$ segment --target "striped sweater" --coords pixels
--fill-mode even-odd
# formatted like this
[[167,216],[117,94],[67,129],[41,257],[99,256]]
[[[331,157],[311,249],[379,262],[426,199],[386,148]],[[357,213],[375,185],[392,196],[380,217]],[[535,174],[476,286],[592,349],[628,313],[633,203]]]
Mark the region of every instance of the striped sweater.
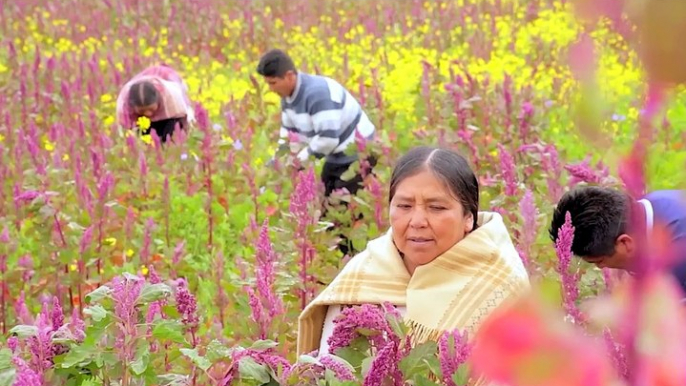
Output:
[[334,80],[327,77],[298,72],[296,88],[290,97],[282,98],[282,123],[279,144],[285,144],[288,138],[296,138],[297,142],[308,145],[302,154],[314,156],[318,158],[326,157],[326,162],[338,164],[350,163],[357,159],[357,155],[346,155],[344,152],[348,146],[355,141],[356,131],[365,139],[371,139],[376,129],[355,98],[340,84]]

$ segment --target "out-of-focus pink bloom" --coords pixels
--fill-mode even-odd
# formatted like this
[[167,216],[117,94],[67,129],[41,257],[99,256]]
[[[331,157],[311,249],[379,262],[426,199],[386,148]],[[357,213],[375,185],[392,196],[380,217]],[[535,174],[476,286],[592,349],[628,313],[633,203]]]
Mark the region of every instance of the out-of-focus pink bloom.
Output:
[[533,296],[520,299],[512,305],[495,311],[484,323],[477,334],[470,360],[475,376],[484,376],[490,381],[508,385],[525,386],[609,386],[613,380],[614,372],[605,348],[599,340],[592,339],[576,327],[564,322],[562,315],[552,309],[548,309],[540,299]]

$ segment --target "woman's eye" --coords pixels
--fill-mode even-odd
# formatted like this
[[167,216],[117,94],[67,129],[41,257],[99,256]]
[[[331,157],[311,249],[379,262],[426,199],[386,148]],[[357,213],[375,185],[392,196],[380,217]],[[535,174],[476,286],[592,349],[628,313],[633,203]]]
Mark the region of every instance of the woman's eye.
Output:
[[410,208],[410,205],[406,204],[398,204],[397,207],[399,208],[406,209]]
[[445,207],[437,206],[431,206],[430,208],[433,210],[443,210],[447,209]]

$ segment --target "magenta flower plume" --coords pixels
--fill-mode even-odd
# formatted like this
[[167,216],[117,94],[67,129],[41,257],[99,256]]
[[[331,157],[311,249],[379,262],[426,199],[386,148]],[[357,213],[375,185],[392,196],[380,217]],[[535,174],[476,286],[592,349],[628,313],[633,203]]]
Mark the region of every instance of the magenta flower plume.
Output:
[[452,377],[461,365],[467,361],[472,347],[468,340],[467,333],[461,334],[457,331],[443,333],[440,338],[438,343],[440,364],[442,374],[447,386],[459,386],[452,381]]
[[188,288],[188,285],[184,279],[180,279],[180,283],[178,286],[175,294],[176,308],[181,317],[182,322],[192,336],[193,346],[197,345],[197,339],[195,335],[199,326],[199,318],[197,314],[197,302],[195,296],[191,294]]
[[266,339],[271,324],[273,319],[284,312],[284,306],[282,301],[276,293],[275,289],[276,273],[275,267],[277,263],[278,258],[272,246],[269,236],[268,220],[265,219],[261,228],[256,248],[256,267],[255,271],[256,281],[256,289],[251,288],[247,288],[253,320],[258,324],[260,333],[259,334],[261,339]]
[[557,270],[562,279],[563,289],[563,294],[564,306],[567,314],[571,316],[575,323],[579,323],[583,322],[583,317],[581,313],[578,309],[575,303],[579,295],[578,286],[579,274],[572,274],[569,272],[572,256],[572,247],[574,236],[574,228],[572,224],[571,214],[568,211],[565,216],[565,222],[558,232],[558,236],[555,242],[555,247],[558,260]]
[[15,380],[14,381],[13,386],[43,386],[43,382],[40,375],[35,371],[27,365],[27,363],[18,356],[13,356],[12,361],[16,370]]
[[[383,386],[387,385],[398,386],[403,386],[402,373],[399,369],[398,364],[399,341],[388,341],[378,352],[376,356],[373,360],[369,370],[363,381],[363,386]],[[389,378],[391,382],[388,382]]]
[[498,146],[500,157],[500,162],[501,174],[504,181],[505,187],[505,194],[508,196],[513,196],[517,194],[517,181],[515,163],[513,156],[499,143]]
[[328,355],[324,355],[319,359],[321,364],[327,369],[332,371],[335,375],[338,380],[343,381],[352,381],[356,379],[354,375],[349,368],[339,361]]
[[531,247],[534,243],[536,238],[537,218],[538,213],[531,190],[527,189],[519,205],[520,212],[522,216],[523,220],[520,244],[519,246],[525,256],[521,256],[525,265],[528,265],[528,258],[531,254]]
[[126,340],[126,336],[134,336],[136,333],[136,326],[138,322],[139,311],[136,306],[136,303],[144,284],[143,278],[119,276],[114,278],[112,282],[112,296],[114,303],[115,316],[118,320],[119,332],[115,339],[115,347],[117,347],[119,354],[121,360],[132,360],[133,356],[133,350],[129,347],[125,345]]
[[362,336],[357,330],[364,329],[376,332],[368,337],[372,345],[378,349],[385,346],[388,340],[398,341],[400,340],[390,326],[381,307],[369,304],[365,304],[361,306],[345,308],[342,313],[334,322],[335,326],[332,336],[328,338],[329,351],[335,353],[337,349],[347,347],[356,339]]

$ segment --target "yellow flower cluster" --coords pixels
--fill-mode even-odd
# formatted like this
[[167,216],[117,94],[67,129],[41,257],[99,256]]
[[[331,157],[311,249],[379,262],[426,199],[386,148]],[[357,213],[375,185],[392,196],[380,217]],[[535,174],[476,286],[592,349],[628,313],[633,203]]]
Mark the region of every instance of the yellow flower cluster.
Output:
[[[536,97],[553,101],[569,101],[578,88],[567,65],[567,50],[583,30],[568,2],[552,2],[532,19],[527,16],[527,1],[501,0],[503,6],[511,7],[512,11],[501,14],[480,13],[477,17],[469,16],[449,29],[438,28],[431,17],[419,18],[407,15],[404,23],[394,25],[379,23],[379,31],[373,32],[366,26],[353,24],[341,37],[331,33],[332,15],[321,15],[319,26],[307,29],[291,25],[271,15],[270,35],[288,37],[288,51],[302,69],[311,72],[319,71],[340,81],[355,94],[365,89],[368,107],[374,104],[369,91],[378,88],[391,123],[402,129],[418,124],[422,115],[416,112],[421,101],[422,75],[426,62],[434,72],[429,85],[433,93],[442,93],[446,84],[454,81],[449,75],[467,76],[495,87],[509,75],[515,88],[530,86]],[[136,50],[146,63],[165,62],[175,67],[183,76],[193,100],[202,103],[212,118],[218,117],[224,105],[232,100],[240,100],[252,95],[260,95],[263,107],[269,114],[278,112],[278,98],[261,84],[256,88],[251,80],[261,52],[258,44],[246,44],[245,37],[250,24],[242,19],[223,16],[220,30],[221,41],[209,41],[207,46],[221,51],[226,59],[220,60],[208,55],[196,54],[192,43],[175,42],[168,28],[161,28],[156,36],[148,38],[114,38],[106,36],[91,36],[80,42],[71,41],[63,37],[53,38],[40,27],[70,28],[64,20],[45,13],[12,22],[14,27],[20,26],[31,34],[25,40],[15,39],[13,44],[23,52],[30,52],[37,43],[46,55],[60,56],[65,53],[100,53],[98,64],[104,74],[113,66],[124,72],[124,59],[114,54],[112,65],[104,54],[121,50]],[[624,116],[633,117],[638,113],[624,101],[632,100],[641,86],[642,73],[635,54],[607,24],[601,24],[591,32],[598,53],[600,94]],[[101,98],[100,116],[104,126],[114,124],[114,95],[119,90],[109,90]],[[453,4],[425,1],[422,9],[428,14],[442,12],[449,6],[462,6],[471,2],[460,0]],[[481,6],[492,6],[496,0],[479,0]],[[8,70],[8,64],[0,62],[0,75]],[[263,14],[272,15],[272,8],[265,7]],[[554,127],[556,118],[553,114],[549,123]],[[472,40],[488,44],[474,45]]]

